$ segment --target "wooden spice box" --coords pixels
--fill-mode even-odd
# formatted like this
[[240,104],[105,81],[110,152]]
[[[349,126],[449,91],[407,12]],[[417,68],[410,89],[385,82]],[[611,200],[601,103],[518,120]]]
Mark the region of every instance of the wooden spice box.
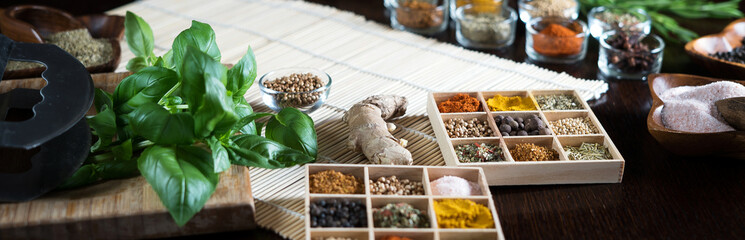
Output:
[[[449,239],[467,240],[486,239],[504,239],[503,234],[494,203],[489,191],[483,169],[474,167],[440,167],[406,166],[361,165],[339,164],[306,164],[305,227],[307,240],[314,240],[324,237],[347,237],[359,240],[368,240],[379,239],[388,235],[407,237],[418,240]],[[467,199],[488,207],[493,217],[495,224],[495,228],[485,229],[446,229],[438,227],[433,207],[433,202],[442,199]],[[360,228],[333,228],[311,227],[310,203],[321,200],[330,200],[332,199],[344,200],[342,199],[358,200],[366,205],[368,227]],[[408,203],[425,213],[430,223],[431,228],[380,228],[374,226],[373,217],[373,208],[379,208],[388,203],[398,203],[400,202]],[[310,193],[309,175],[326,170],[333,170],[363,179],[365,190],[363,194],[320,194]],[[412,181],[422,181],[425,195],[381,195],[371,194],[369,180],[375,181],[382,176],[386,177],[395,176],[400,179],[408,179]],[[443,196],[433,195],[429,183],[443,176],[457,176],[478,184],[482,193],[477,196]]]
[[[589,107],[574,90],[534,90],[530,91],[484,91],[462,92],[438,92],[430,93],[428,97],[427,110],[430,120],[445,161],[448,166],[469,167],[481,167],[485,172],[488,185],[520,185],[543,184],[613,183],[621,182],[624,170],[625,161]],[[549,135],[527,136],[502,136],[496,125],[494,118],[498,115],[517,116],[523,117],[529,114],[537,114],[548,128],[551,121],[567,118],[588,117],[599,132],[598,134],[578,135],[557,135],[553,133]],[[504,96],[513,96],[530,97],[538,107],[535,96],[561,94],[570,94],[581,103],[582,110],[557,110],[545,111],[540,109],[532,111],[490,111],[486,103],[487,99],[491,98],[497,94]],[[506,161],[482,163],[461,163],[456,156],[455,146],[471,143],[483,143],[498,144],[503,150]],[[484,119],[495,134],[491,137],[465,138],[452,138],[448,136],[445,127],[445,121],[453,118],[460,118],[467,121],[473,118]],[[559,159],[555,161],[532,162],[518,161],[514,160],[508,149],[512,148],[519,143],[533,143],[540,146],[549,147],[559,152]],[[562,146],[579,146],[582,142],[600,143],[607,147],[612,157],[610,160],[569,160]],[[477,98],[481,103],[480,112],[455,113],[440,113],[437,106],[440,102],[445,101],[458,93],[464,93]]]

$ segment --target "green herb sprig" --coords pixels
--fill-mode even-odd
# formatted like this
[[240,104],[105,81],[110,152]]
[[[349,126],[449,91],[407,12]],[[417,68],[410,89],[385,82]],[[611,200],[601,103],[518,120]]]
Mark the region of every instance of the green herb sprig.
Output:
[[[154,42],[152,30],[142,18],[127,11],[125,23],[125,34],[130,50],[137,56],[128,62],[127,69],[135,73],[123,79],[112,94],[96,89],[94,103],[97,114],[86,119],[98,141],[91,147],[91,154],[84,164],[61,188],[71,188],[87,185],[102,180],[129,177],[141,174],[152,187],[179,226],[183,226],[200,210],[213,193],[219,181],[219,173],[228,169],[232,164],[265,168],[282,168],[314,161],[317,155],[316,132],[311,118],[295,108],[286,108],[276,114],[254,112],[243,96],[256,79],[256,64],[255,57],[250,47],[241,60],[229,69],[220,63],[221,55],[215,40],[215,33],[208,24],[192,21],[191,27],[181,32],[173,41],[172,49],[162,56],[153,55]],[[265,127],[254,120],[269,116]],[[265,128],[265,136],[260,135]]]
[[699,36],[696,33],[679,25],[672,15],[678,16],[684,18],[696,19],[701,18],[736,18],[743,17],[743,13],[738,8],[740,0],[733,0],[716,3],[703,0],[656,0],[652,1],[642,0],[579,0],[581,4],[582,10],[585,14],[595,7],[604,6],[625,9],[641,8],[647,11],[653,22],[653,28],[666,39],[675,42],[687,42]]

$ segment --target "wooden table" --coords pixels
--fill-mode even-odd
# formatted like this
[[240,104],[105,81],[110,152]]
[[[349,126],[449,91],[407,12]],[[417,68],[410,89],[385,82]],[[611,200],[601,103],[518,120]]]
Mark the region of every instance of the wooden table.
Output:
[[[745,182],[745,162],[714,157],[702,158],[688,158],[676,156],[665,150],[651,137],[646,128],[646,117],[651,105],[651,100],[646,82],[636,81],[609,81],[609,91],[599,99],[589,102],[593,110],[626,160],[626,168],[623,182],[619,184],[495,187],[491,188],[506,239],[662,239],[734,239],[745,236]],[[389,24],[381,0],[311,0],[356,13],[383,24]],[[703,75],[712,75],[701,67],[692,64],[683,51],[682,45],[668,42],[666,47],[662,72],[689,73]],[[568,65],[537,64],[556,71],[564,71],[575,77],[597,79],[597,41],[591,40],[586,59],[580,63]],[[267,229],[257,229],[251,231],[233,232],[187,237],[181,239],[282,239]],[[523,24],[519,24],[515,44],[504,50],[486,52],[517,61],[525,61],[525,41]],[[702,35],[720,31],[729,20],[683,21]],[[455,44],[454,31],[451,27],[447,32],[435,36],[438,40]]]
[[[506,239],[662,239],[732,239],[745,236],[745,190],[745,162],[714,157],[702,158],[689,158],[676,156],[662,148],[647,131],[646,118],[651,105],[651,99],[646,81],[609,81],[609,91],[599,99],[589,102],[593,110],[626,160],[626,168],[623,183],[617,184],[494,187],[491,188]],[[384,24],[390,24],[381,1],[313,0],[317,2],[360,14],[371,20]],[[684,52],[682,45],[667,42],[662,72],[710,75],[706,70],[693,64]],[[580,63],[564,65],[536,64],[553,70],[566,72],[575,77],[597,79],[598,42],[591,40],[586,59]],[[524,27],[520,22],[514,45],[504,50],[486,52],[517,61],[526,61]],[[702,34],[708,34],[720,31],[730,20],[708,20],[702,21],[682,21],[683,24]],[[436,36],[438,40],[456,44],[453,27]],[[261,234],[261,230],[220,236],[248,237],[252,233]],[[510,2],[513,9],[516,5],[514,0]]]

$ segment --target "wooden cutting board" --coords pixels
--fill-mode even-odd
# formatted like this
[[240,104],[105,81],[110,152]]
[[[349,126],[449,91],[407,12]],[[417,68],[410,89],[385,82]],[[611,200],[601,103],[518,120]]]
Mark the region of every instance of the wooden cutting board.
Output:
[[[35,200],[21,203],[0,203],[0,239],[126,239],[166,237],[248,229],[256,227],[254,216],[255,211],[248,168],[240,166],[234,166],[228,171],[223,172],[220,176],[220,181],[212,197],[208,200],[203,209],[183,227],[178,227],[162,204],[157,195],[142,177],[108,181],[84,188],[49,193]],[[131,73],[104,73],[91,75],[96,87],[112,92],[120,80]],[[18,80],[4,80],[0,82],[0,94],[19,87],[35,89],[39,89],[46,84],[42,78]],[[0,160],[0,169],[5,164]]]

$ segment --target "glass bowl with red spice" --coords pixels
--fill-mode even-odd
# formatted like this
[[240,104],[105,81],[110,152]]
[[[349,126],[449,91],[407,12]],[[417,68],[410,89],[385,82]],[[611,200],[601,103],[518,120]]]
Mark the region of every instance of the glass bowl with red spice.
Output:
[[539,62],[560,63],[573,63],[584,59],[587,49],[589,32],[586,23],[580,20],[574,20],[556,17],[547,17],[545,18],[533,18],[526,26],[526,53],[530,60]]
[[449,9],[448,0],[389,0],[390,19],[392,28],[424,35],[431,35],[439,33],[447,29],[449,16]]

